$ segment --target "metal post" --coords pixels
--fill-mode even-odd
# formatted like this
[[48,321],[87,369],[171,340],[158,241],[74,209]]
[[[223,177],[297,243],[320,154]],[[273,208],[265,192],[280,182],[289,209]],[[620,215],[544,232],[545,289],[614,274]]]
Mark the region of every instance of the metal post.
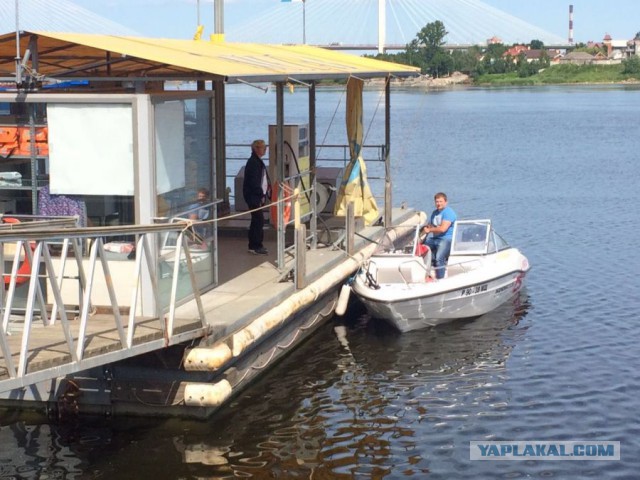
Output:
[[303,13],[303,44],[307,45],[306,44],[306,0],[302,0],[303,5],[302,9]]
[[351,200],[347,205],[346,217],[345,236],[345,249],[348,255],[352,256],[354,254],[355,236],[355,208],[354,204]]
[[390,129],[390,84],[391,78],[387,76],[387,80],[385,86],[385,189],[384,212],[384,224],[387,228],[392,226],[392,184],[390,158],[390,138],[391,134]]
[[296,255],[295,282],[297,290],[306,287],[306,226],[303,224],[299,224],[296,228]]
[[311,195],[311,205],[312,213],[310,221],[311,239],[311,249],[317,249],[317,217],[320,213],[317,209],[317,202],[316,187],[317,181],[316,174],[317,170],[316,159],[316,100],[315,96],[316,92],[316,83],[312,80],[309,87],[309,140],[310,170],[312,190]]
[[385,34],[386,14],[385,10],[386,6],[385,1],[387,0],[378,0],[379,11],[378,12],[378,53],[383,54],[385,50],[385,41],[386,43]]
[[278,190],[278,201],[277,210],[278,214],[277,229],[277,268],[282,271],[285,266],[284,254],[285,246],[285,232],[286,226],[284,220],[284,205],[283,201],[285,192],[284,191],[285,174],[284,157],[283,153],[284,149],[283,129],[284,121],[284,82],[276,82],[276,150],[276,181],[280,187]]
[[295,237],[295,271],[294,269],[295,284],[297,289],[304,288],[305,284],[306,270],[306,230],[305,225],[301,223],[300,212],[300,189],[295,187],[293,200]]
[[223,0],[214,0],[214,33],[218,35],[224,35],[224,4]]
[[15,59],[16,69],[16,84],[19,89],[22,83],[22,67],[20,55],[20,39],[19,16],[19,0],[15,0],[15,11],[16,33],[16,55]]
[[211,180],[215,186],[213,194],[213,198],[220,198],[224,201],[217,206],[218,210],[221,215],[226,215],[230,208],[230,202],[229,195],[226,189],[226,176],[227,172],[226,163],[226,147],[225,143],[226,135],[225,102],[225,85],[223,81],[217,81],[213,84],[214,92],[214,103],[213,130],[212,132],[214,141],[212,146],[213,152],[213,159],[211,172],[213,176]]
[[39,160],[37,157],[35,138],[36,128],[36,104],[28,104],[29,116],[30,146],[31,186],[32,184],[31,193],[32,212],[38,212],[38,173],[39,175],[38,168]]

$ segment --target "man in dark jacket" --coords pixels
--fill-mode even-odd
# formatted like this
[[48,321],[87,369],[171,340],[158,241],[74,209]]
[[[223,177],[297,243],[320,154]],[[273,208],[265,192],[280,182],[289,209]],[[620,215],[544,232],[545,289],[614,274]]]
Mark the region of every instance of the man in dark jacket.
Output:
[[251,221],[248,234],[248,252],[257,255],[267,255],[268,251],[264,247],[263,243],[264,231],[264,220],[263,209],[259,208],[265,205],[268,191],[270,190],[267,169],[262,159],[266,151],[266,147],[265,140],[254,140],[251,145],[252,153],[245,166],[243,186],[243,197],[251,211]]

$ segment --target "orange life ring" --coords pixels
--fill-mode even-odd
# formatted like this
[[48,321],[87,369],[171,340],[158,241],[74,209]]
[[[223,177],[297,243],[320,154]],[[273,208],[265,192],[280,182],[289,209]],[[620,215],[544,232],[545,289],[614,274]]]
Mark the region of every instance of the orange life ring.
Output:
[[[278,203],[279,186],[278,182],[274,182],[272,189],[272,197],[271,199],[272,203],[270,209],[270,221],[273,226],[277,227],[278,223]],[[283,207],[283,217],[285,226],[290,220],[292,204],[291,198],[287,198],[284,202]],[[293,189],[285,182],[283,190],[283,197],[290,197],[293,193]]]
[[[20,285],[28,281],[31,273],[31,266],[28,257],[26,244],[23,244],[24,252],[24,259],[17,272],[16,285]],[[2,223],[14,224],[21,222],[18,219],[11,217],[1,217]],[[4,281],[5,289],[10,283],[11,279],[11,275],[4,275],[3,279]]]

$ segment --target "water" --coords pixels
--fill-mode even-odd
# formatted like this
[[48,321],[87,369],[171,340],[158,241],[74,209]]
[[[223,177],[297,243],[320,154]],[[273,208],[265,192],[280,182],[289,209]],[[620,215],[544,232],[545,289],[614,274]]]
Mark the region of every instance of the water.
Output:
[[[485,317],[401,335],[352,306],[346,321],[346,342],[340,343],[330,323],[217,416],[206,422],[113,419],[58,426],[30,417],[3,417],[0,432],[0,478],[436,478],[636,478],[640,467],[640,427],[636,413],[640,405],[638,298],[637,221],[640,217],[639,123],[640,90],[634,87],[550,87],[530,89],[470,89],[434,93],[396,92],[392,95],[394,179],[393,200],[431,211],[435,191],[445,191],[460,217],[488,217],[508,241],[524,250],[533,266],[525,295]],[[469,442],[475,440],[620,440],[623,459],[616,462],[576,461],[470,462]],[[272,94],[242,93],[229,100],[231,142],[250,142],[274,118]],[[331,124],[340,91],[320,92],[318,140],[342,142],[343,106]],[[305,96],[286,97],[289,122],[304,121]],[[365,93],[368,112],[378,105],[378,92]],[[375,119],[370,130],[371,138],[379,138],[382,124]],[[242,112],[250,112],[250,120],[237,121]]]

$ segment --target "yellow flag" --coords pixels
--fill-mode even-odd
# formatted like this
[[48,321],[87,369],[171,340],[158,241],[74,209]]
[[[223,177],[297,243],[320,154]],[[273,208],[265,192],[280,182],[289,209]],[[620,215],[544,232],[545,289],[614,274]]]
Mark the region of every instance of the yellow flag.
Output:
[[204,29],[204,26],[199,24],[194,35],[193,40],[200,40]]

